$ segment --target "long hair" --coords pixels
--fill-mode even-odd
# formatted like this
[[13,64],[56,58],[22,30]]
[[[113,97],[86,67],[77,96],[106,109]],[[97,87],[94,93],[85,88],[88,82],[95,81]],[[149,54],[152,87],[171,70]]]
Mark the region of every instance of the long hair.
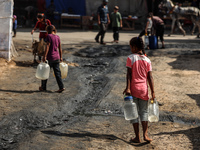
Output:
[[136,46],[138,49],[138,51],[142,50],[143,54],[146,55],[145,51],[144,50],[144,45],[143,41],[141,37],[134,37],[130,40],[129,44],[130,42],[131,47]]

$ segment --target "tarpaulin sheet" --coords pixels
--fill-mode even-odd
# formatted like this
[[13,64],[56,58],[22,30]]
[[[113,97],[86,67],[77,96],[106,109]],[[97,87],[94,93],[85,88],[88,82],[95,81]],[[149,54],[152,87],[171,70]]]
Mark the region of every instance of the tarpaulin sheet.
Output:
[[0,57],[2,57],[2,56],[8,59],[10,58],[10,51],[11,43],[12,37],[11,39],[12,26],[12,22],[13,6],[13,1],[11,0],[0,0],[0,22],[1,26],[0,31]]
[[[85,0],[54,0],[54,3],[56,7],[56,11],[60,12],[61,14],[64,10],[65,13],[68,13],[68,9],[71,7],[73,10],[74,14],[80,15],[84,16],[86,13]],[[46,9],[50,4],[51,0],[46,0]]]

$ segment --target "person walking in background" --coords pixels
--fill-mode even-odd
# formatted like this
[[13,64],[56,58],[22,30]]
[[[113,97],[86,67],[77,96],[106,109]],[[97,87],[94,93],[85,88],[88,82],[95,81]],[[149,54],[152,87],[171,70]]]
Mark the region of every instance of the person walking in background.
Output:
[[45,15],[43,14],[38,14],[37,19],[38,20],[35,26],[31,32],[32,35],[36,29],[37,29],[41,30],[38,32],[40,32],[39,37],[40,42],[42,38],[43,39],[45,40],[43,41],[46,41],[47,33],[47,31],[45,30],[48,25],[51,25],[51,21],[47,19],[45,19]]
[[151,12],[148,14],[150,15],[153,22],[153,34],[156,35],[157,39],[157,48],[159,48],[158,45],[158,37],[159,37],[162,44],[162,47],[160,48],[164,49],[165,48],[164,41],[164,37],[163,39],[164,33],[164,22],[161,18],[157,16],[153,16],[153,13]]
[[[142,124],[143,132],[143,137],[145,141],[150,142],[153,140],[148,137],[148,131],[147,133],[148,127],[148,102],[149,98],[148,91],[148,87],[147,83],[148,81],[150,87],[152,99],[154,100],[155,99],[154,86],[152,74],[152,68],[150,59],[145,56],[144,53],[144,46],[143,41],[141,37],[135,37],[130,40],[130,46],[132,54],[128,56],[126,65],[127,69],[127,81],[126,88],[123,93],[124,94],[133,96],[133,100],[136,104],[138,109],[138,113]],[[131,138],[130,142],[135,142],[140,143],[141,141],[139,131],[139,120],[138,118],[130,121],[133,125],[134,131],[136,136],[135,138]]]
[[95,41],[99,43],[99,37],[101,36],[100,40],[100,44],[101,44],[105,45],[106,43],[104,42],[104,38],[107,28],[107,26],[110,22],[108,7],[107,6],[108,0],[103,0],[103,2],[101,6],[99,6],[97,13],[98,19],[98,23],[100,27],[100,30],[98,34],[96,35],[95,40]]
[[[149,37],[149,36],[151,32],[152,25],[153,23],[150,15],[148,13],[147,17],[147,21],[145,27],[145,28],[139,35],[139,37],[142,37],[144,35]],[[145,48],[149,49],[149,45],[145,45],[148,46]]]
[[117,11],[119,11],[119,7],[117,6],[114,7],[114,12],[111,13],[111,17],[110,17],[112,24],[113,31],[113,35],[114,41],[112,41],[118,43],[119,39],[119,30],[121,26],[122,28],[122,19],[121,14]]
[[13,37],[16,37],[16,33],[17,25],[17,16],[15,15],[13,15],[13,30],[14,34]]
[[[47,59],[49,64],[49,65],[52,69],[53,68],[57,83],[58,83],[59,89],[59,90],[55,92],[59,92],[60,93],[65,90],[61,77],[61,72],[59,66],[60,61],[62,61],[62,52],[60,38],[57,34],[56,36],[56,30],[55,26],[51,25],[49,27],[48,25],[46,29],[48,34],[46,40],[47,40],[47,44],[45,52],[43,57],[43,61],[44,63]],[[46,91],[47,80],[42,80],[41,82],[41,86],[39,88],[40,91]]]
[[[51,24],[50,20],[46,19],[45,18],[44,14],[38,14],[37,19],[38,20],[35,26],[31,32],[32,35],[36,29],[37,29],[41,30],[38,32],[40,32],[39,37],[39,41],[41,41],[43,39],[46,43],[47,31],[45,30],[48,25],[52,25]],[[39,56],[39,60],[41,61],[41,56]],[[35,58],[34,57],[34,62],[36,62]]]

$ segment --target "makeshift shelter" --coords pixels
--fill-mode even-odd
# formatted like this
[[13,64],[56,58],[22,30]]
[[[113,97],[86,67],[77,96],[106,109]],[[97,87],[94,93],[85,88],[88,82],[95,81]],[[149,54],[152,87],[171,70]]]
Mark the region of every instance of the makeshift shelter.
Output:
[[0,57],[6,58],[9,62],[10,61],[13,54],[14,56],[16,52],[15,51],[14,46],[12,42],[12,27],[13,7],[13,0],[1,0],[0,3],[0,22],[1,26],[0,31]]
[[[82,15],[82,16],[86,15],[86,13],[85,0],[54,0],[54,3],[56,7],[56,11],[60,12],[60,13],[64,12],[65,13],[70,13],[69,10],[70,8],[73,12],[73,14],[75,14]],[[51,0],[46,0],[46,6],[48,7],[50,4]]]

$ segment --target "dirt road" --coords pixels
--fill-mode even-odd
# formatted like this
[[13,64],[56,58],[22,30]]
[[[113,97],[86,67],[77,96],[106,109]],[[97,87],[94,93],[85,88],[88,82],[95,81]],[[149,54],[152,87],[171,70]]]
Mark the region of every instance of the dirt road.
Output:
[[[143,140],[141,144],[129,143],[129,140],[134,134],[131,124],[124,119],[122,107],[123,103],[123,97],[122,92],[125,87],[126,67],[125,69],[126,59],[130,52],[128,43],[131,37],[139,35],[139,31],[120,33],[120,44],[112,44],[112,32],[106,33],[105,41],[109,42],[106,46],[102,46],[94,42],[94,38],[97,32],[69,30],[59,30],[58,34],[61,38],[63,53],[63,57],[69,66],[69,71],[67,79],[63,80],[66,90],[61,94],[53,92],[59,89],[51,71],[47,92],[39,92],[38,89],[41,81],[35,78],[36,67],[33,63],[33,56],[31,52],[31,37],[30,33],[31,29],[19,29],[14,42],[20,56],[15,58],[9,63],[0,58],[0,129],[0,149],[25,150],[81,150],[79,149],[88,150],[102,149],[109,150],[149,150],[153,149],[160,150],[200,150],[200,80],[200,57],[199,40],[192,36],[174,35],[170,37],[165,37],[166,45],[166,49],[159,49],[146,51],[149,57],[152,62],[155,85],[156,97],[160,104],[160,121],[157,123],[149,123],[149,134],[153,141],[151,144],[145,143]],[[36,33],[33,38],[37,39],[39,33]]]

